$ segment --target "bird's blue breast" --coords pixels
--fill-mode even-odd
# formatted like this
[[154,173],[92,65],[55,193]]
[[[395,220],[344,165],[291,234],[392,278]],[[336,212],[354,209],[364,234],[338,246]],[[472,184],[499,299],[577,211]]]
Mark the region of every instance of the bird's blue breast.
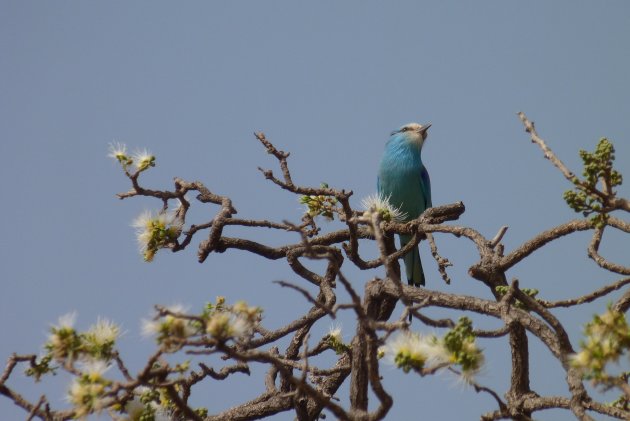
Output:
[[379,191],[383,196],[388,197],[391,204],[407,214],[406,220],[416,219],[430,204],[430,186],[423,180],[422,173],[426,173],[421,160],[420,148],[415,144],[405,141],[404,137],[394,135],[388,142],[380,165],[377,186]]

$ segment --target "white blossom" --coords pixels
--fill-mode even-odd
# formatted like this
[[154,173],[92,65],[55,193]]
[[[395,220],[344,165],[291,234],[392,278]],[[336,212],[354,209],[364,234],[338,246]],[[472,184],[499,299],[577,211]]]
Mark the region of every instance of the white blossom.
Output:
[[[143,319],[141,325],[141,332],[143,337],[148,337],[164,333],[165,331],[178,336],[188,337],[194,334],[195,330],[189,325],[188,320],[176,317],[170,314],[155,320]],[[176,304],[166,308],[169,312],[177,314],[185,314],[190,309],[180,304]]]
[[87,360],[81,362],[79,370],[85,375],[93,382],[97,381],[102,380],[104,373],[109,370],[111,366],[107,362],[100,360]]
[[140,170],[144,170],[150,166],[154,166],[155,156],[151,152],[146,149],[139,150],[133,153],[133,160],[137,169]]
[[329,329],[328,336],[332,339],[341,342],[343,341],[342,334],[342,326],[339,324],[331,324],[330,328]]
[[427,362],[437,362],[446,360],[448,357],[444,348],[437,343],[434,337],[423,336],[417,333],[409,332],[403,332],[389,339],[381,349],[387,361],[407,372],[411,369],[422,369]]
[[122,162],[127,160],[127,148],[124,143],[116,142],[112,142],[109,146],[109,152],[108,157],[115,159],[122,163]]
[[183,227],[183,220],[178,216],[176,212],[160,212],[154,213],[148,210],[144,210],[132,223],[132,227],[136,228],[136,237],[140,251],[144,256],[145,260],[151,261],[158,249],[164,247],[175,240],[179,235]]
[[58,320],[57,324],[53,326],[54,328],[59,329],[74,329],[74,325],[76,321],[77,316],[77,312],[76,311],[72,311],[72,312],[67,313],[59,317]]
[[155,320],[147,319],[143,319],[141,322],[141,332],[142,336],[146,337],[150,337],[158,334],[160,330],[161,325],[159,321]]
[[107,319],[103,318],[104,319],[98,318],[97,323],[91,326],[87,333],[94,344],[102,346],[116,341],[116,340],[120,334],[120,329],[118,325],[111,321]]
[[397,222],[403,222],[408,216],[407,214],[401,211],[400,207],[393,206],[390,202],[391,195],[386,197],[380,193],[375,193],[364,198],[361,202],[363,208],[369,212],[379,212],[382,216],[383,220]]

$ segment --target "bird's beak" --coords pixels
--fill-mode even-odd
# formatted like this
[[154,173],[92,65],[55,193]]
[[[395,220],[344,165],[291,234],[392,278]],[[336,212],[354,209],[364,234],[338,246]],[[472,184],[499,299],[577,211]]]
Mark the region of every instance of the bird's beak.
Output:
[[432,124],[431,123],[427,123],[427,124],[422,126],[419,131],[420,133],[424,133],[430,128]]

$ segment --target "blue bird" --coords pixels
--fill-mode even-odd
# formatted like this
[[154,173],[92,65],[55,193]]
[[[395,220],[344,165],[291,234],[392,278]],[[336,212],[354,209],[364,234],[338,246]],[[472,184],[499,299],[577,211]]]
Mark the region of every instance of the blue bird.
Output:
[[[410,123],[391,133],[390,138],[386,144],[384,154],[380,163],[377,181],[377,188],[380,196],[388,199],[390,205],[399,209],[403,214],[402,220],[406,222],[417,218],[423,211],[432,206],[430,180],[429,175],[421,160],[421,152],[423,144],[427,137],[427,131],[431,124],[422,125],[415,123]],[[412,250],[403,257],[407,278],[409,285],[420,286],[425,286],[425,278],[417,244]],[[400,235],[401,248],[411,240],[411,235]]]

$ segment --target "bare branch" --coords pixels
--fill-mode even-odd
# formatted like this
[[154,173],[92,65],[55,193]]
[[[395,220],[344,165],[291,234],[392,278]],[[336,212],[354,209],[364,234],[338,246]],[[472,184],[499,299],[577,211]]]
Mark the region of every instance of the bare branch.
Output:
[[599,298],[603,297],[616,290],[620,289],[624,286],[630,283],[630,277],[626,278],[623,278],[612,284],[607,285],[590,293],[576,298],[556,301],[549,301],[537,299],[542,305],[548,308],[563,307],[569,307],[586,303],[591,302]]
[[274,282],[281,286],[293,289],[301,293],[305,297],[307,301],[324,311],[334,319],[336,317],[334,312],[318,301],[313,297],[312,297],[308,291],[296,285],[283,281],[279,280]]
[[435,241],[433,235],[427,232],[427,239],[430,245],[432,255],[438,264],[438,268],[440,275],[441,273],[442,278],[446,284],[450,284],[451,280],[446,271],[446,268],[452,266],[452,264],[448,259],[443,257],[439,255]]
[[490,247],[495,248],[500,242],[507,231],[508,230],[508,226],[502,226],[499,230],[495,236],[490,242]]
[[559,160],[547,145],[542,138],[539,137],[534,127],[534,123],[527,119],[527,118],[523,112],[519,112],[518,115],[525,127],[525,131],[529,133],[531,137],[531,141],[539,146],[543,150],[545,158],[551,161],[553,165],[559,169],[566,179],[572,182],[576,179],[574,173],[570,171],[560,159]]
[[611,262],[601,256],[598,252],[602,237],[604,228],[596,228],[591,241],[588,247],[588,255],[601,267],[611,272],[617,273],[623,275],[630,275],[630,267],[628,267]]
[[588,219],[581,220],[573,220],[543,232],[522,244],[522,245],[504,257],[501,261],[500,266],[501,270],[506,270],[512,267],[523,259],[550,242],[567,235],[575,232],[588,230],[593,227]]
[[[175,200],[177,217],[190,228],[180,228],[157,248],[169,248],[175,253],[188,247],[198,233],[208,230],[197,251],[201,263],[211,254],[236,249],[272,260],[283,260],[299,278],[297,282],[274,281],[281,286],[295,290],[303,296],[311,308],[273,329],[264,326],[259,309],[220,303],[206,307],[198,314],[190,314],[156,305],[157,341],[159,346],[136,375],[130,372],[118,350],[107,348],[105,362],[118,368],[117,380],[103,381],[100,399],[83,408],[53,412],[45,395],[32,403],[7,385],[19,364],[24,364],[37,379],[55,369],[85,381],[92,381],[81,371],[88,347],[83,346],[84,334],[74,331],[67,335],[81,347],[39,358],[34,355],[11,355],[0,378],[0,393],[28,413],[28,419],[61,420],[84,417],[102,408],[114,417],[133,400],[150,398],[144,388],[161,397],[151,405],[162,406],[162,399],[173,417],[195,420],[254,420],[291,410],[298,421],[318,419],[326,409],[337,419],[368,421],[385,419],[395,401],[380,377],[378,348],[395,332],[411,330],[406,318],[411,314],[424,325],[439,329],[456,327],[455,313],[471,312],[497,320],[501,327],[486,330],[475,328],[473,335],[491,340],[507,335],[511,354],[510,386],[502,397],[497,391],[470,380],[475,391],[487,393],[496,401],[498,409],[481,416],[485,420],[505,419],[532,420],[534,412],[555,408],[570,410],[577,419],[590,420],[589,411],[621,419],[630,419],[628,411],[594,401],[584,388],[582,374],[568,362],[574,351],[565,327],[552,310],[558,307],[573,307],[599,299],[630,284],[628,276],[579,297],[556,301],[536,300],[519,289],[517,280],[508,285],[506,271],[551,242],[578,231],[595,230],[587,252],[603,271],[630,275],[630,268],[604,259],[598,252],[606,225],[630,234],[630,224],[608,213],[630,209],[627,199],[617,198],[611,184],[603,179],[601,191],[578,179],[553,153],[524,114],[518,114],[527,132],[548,158],[571,183],[604,200],[605,226],[597,229],[591,220],[572,220],[535,235],[505,255],[502,241],[508,226],[502,226],[491,240],[472,227],[447,224],[460,218],[466,207],[460,202],[429,208],[415,220],[405,223],[383,222],[378,212],[353,210],[349,201],[353,191],[299,185],[294,182],[288,163],[289,153],[276,148],[261,132],[254,136],[278,163],[281,173],[277,178],[273,171],[260,169],[265,177],[283,190],[296,195],[321,196],[333,204],[326,208],[343,226],[335,229],[316,223],[316,216],[305,213],[299,223],[234,217],[237,213],[230,197],[214,193],[202,183],[175,178],[173,190],[154,190],[140,186],[140,174],[147,168],[131,172],[123,162],[123,169],[131,184],[131,190],[118,195],[121,199],[139,196],[156,198],[165,212]],[[440,234],[462,238],[475,244],[479,258],[468,268],[468,274],[487,288],[489,299],[402,285],[399,259],[426,237],[443,280],[448,284],[450,261],[439,254],[436,240]],[[214,415],[188,406],[195,387],[202,382],[220,382],[239,372],[249,375],[262,366],[265,371],[260,396]],[[569,397],[540,396],[530,388],[530,360],[528,334],[538,339],[565,370]],[[334,319],[339,311],[351,311],[357,320],[350,347],[332,333],[309,345],[314,329],[324,317]],[[271,245],[252,236],[225,237],[225,226],[242,227],[245,234],[267,228],[293,237],[292,242]],[[226,364],[216,369],[203,361],[192,372],[186,363],[171,363],[171,354],[220,357]],[[383,280],[369,274],[367,283],[348,279],[341,267],[349,261],[361,270],[379,269],[385,273]],[[209,219],[193,225],[186,221],[190,207],[201,203],[217,209]],[[414,370],[421,376],[431,375],[445,368],[459,374],[451,360]],[[358,250],[368,241],[375,241],[379,255],[373,260],[363,260]],[[612,309],[625,313],[630,307],[630,291],[625,292]],[[630,389],[625,376],[617,376],[613,385],[626,394]],[[439,319],[425,316],[431,306],[450,311]],[[334,395],[349,380],[349,403]],[[394,235],[407,234],[412,240],[396,250]],[[325,269],[308,269],[303,260],[325,261]],[[401,316],[391,317],[399,300],[405,306]],[[196,202],[185,197],[188,192],[197,192]],[[225,323],[223,331],[214,330],[213,323]],[[309,283],[317,287],[317,295],[305,287]],[[334,359],[319,358],[336,354]]]

